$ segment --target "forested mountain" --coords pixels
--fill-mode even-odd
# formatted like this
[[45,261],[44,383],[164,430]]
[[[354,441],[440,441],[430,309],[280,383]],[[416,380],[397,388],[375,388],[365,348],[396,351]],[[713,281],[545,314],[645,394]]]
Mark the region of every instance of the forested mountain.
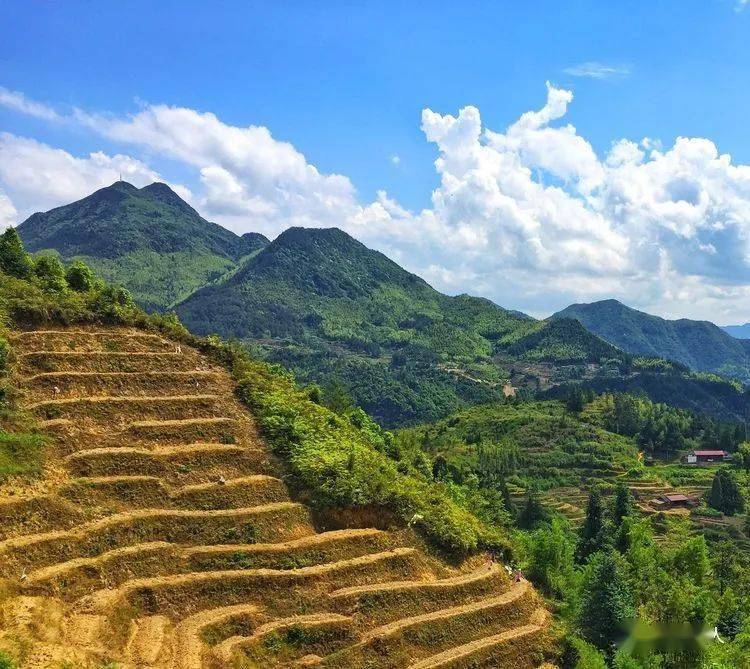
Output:
[[696,371],[709,372],[730,376],[746,382],[750,380],[750,343],[735,339],[713,323],[686,319],[668,320],[630,308],[616,300],[611,299],[587,304],[574,304],[555,314],[552,318],[574,318],[580,321],[587,329],[629,353],[669,359],[686,365]]
[[[386,426],[399,426],[434,420],[471,405],[500,399],[507,393],[531,394],[580,383],[602,390],[622,388],[722,416],[737,416],[744,411],[745,399],[734,386],[717,380],[695,379],[686,368],[637,358],[611,344],[620,344],[603,323],[603,339],[586,329],[589,320],[559,317],[541,322],[478,297],[444,295],[382,254],[368,248],[339,229],[288,229],[272,242],[257,234],[238,235],[207,221],[163,183],[139,189],[122,181],[77,202],[31,217],[17,229],[32,252],[55,252],[66,260],[82,258],[107,279],[126,286],[141,305],[153,311],[174,308],[194,331],[236,338],[267,359],[292,369],[304,382],[316,382],[345,402],[348,397]],[[718,356],[711,367],[688,361],[694,368],[736,373],[742,379],[744,345],[709,324],[700,324],[734,355],[732,366],[704,339],[694,348],[705,357]],[[643,346],[627,350],[684,360],[680,338],[638,324],[629,326]],[[672,344],[672,348],[648,344],[652,329]],[[610,317],[616,319],[623,309],[659,323],[663,321],[620,306]]]
[[76,202],[42,213],[35,213],[17,228],[26,247],[32,252],[55,251],[65,260],[78,259],[84,260],[108,280],[124,285],[130,290],[141,305],[150,310],[163,309],[184,298],[197,288],[236,268],[238,261],[269,242],[264,236],[253,233],[239,236],[221,226],[207,221],[165,184],[153,183],[140,189],[126,182],[119,181]]
[[213,332],[261,345],[271,359],[285,363],[306,378],[325,383],[338,378],[357,402],[387,425],[437,418],[464,405],[501,397],[504,383],[515,376],[525,383],[535,366],[554,363],[562,366],[624,359],[623,353],[594,336],[575,321],[540,322],[506,310],[484,299],[464,295],[451,297],[439,293],[420,278],[408,272],[379,252],[373,251],[340,230],[291,228],[250,259],[233,276],[197,291],[176,308],[181,319],[197,332]]

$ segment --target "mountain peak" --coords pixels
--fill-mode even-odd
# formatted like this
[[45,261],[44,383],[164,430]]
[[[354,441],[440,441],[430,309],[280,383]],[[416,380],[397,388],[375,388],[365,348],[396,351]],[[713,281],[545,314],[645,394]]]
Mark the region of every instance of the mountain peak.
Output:
[[750,356],[743,345],[712,323],[686,319],[670,320],[631,308],[614,299],[590,303],[574,304],[553,315],[551,319],[568,318],[577,319],[590,331],[631,354],[652,356],[676,361],[697,371],[710,372],[736,377],[746,382],[750,379]]

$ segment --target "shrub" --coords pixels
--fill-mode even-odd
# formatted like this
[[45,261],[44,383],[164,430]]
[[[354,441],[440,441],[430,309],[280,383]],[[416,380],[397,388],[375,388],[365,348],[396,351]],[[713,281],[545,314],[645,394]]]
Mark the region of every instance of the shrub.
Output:
[[69,287],[73,290],[80,292],[86,292],[92,289],[94,285],[94,276],[92,270],[81,261],[75,261],[66,269],[65,277]]

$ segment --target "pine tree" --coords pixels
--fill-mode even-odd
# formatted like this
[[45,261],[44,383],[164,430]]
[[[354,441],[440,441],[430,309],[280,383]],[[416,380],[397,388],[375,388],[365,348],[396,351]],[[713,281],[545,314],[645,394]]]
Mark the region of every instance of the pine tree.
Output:
[[721,469],[715,474],[707,500],[709,506],[730,516],[743,511],[745,504],[739,487],[731,473],[725,469]]
[[616,528],[619,528],[625,518],[631,514],[632,510],[632,498],[629,489],[624,484],[620,483],[616,488],[612,512],[612,518]]
[[580,531],[577,552],[577,557],[580,562],[584,562],[594,553],[602,547],[604,538],[604,511],[601,493],[598,487],[594,487],[590,492],[587,507],[586,516]]
[[628,622],[633,618],[635,613],[632,593],[618,561],[617,554],[610,550],[600,552],[593,557],[584,582],[579,618],[578,622],[583,636],[590,642],[606,652],[611,652],[615,644],[623,635]]
[[526,529],[532,529],[540,522],[547,518],[547,513],[540,501],[538,491],[532,487],[528,487],[526,498],[524,505],[519,514],[518,523],[521,528]]
[[441,481],[446,479],[448,474],[448,466],[446,458],[442,454],[438,454],[433,462],[432,471],[432,475],[434,480]]
[[21,240],[15,228],[9,227],[0,237],[0,270],[12,276],[19,278],[28,278],[32,275],[34,266],[33,261],[29,255],[25,251]]
[[717,510],[722,511],[724,507],[723,480],[721,475],[721,471],[715,473],[712,483],[712,485],[707,498],[707,502],[709,506]]

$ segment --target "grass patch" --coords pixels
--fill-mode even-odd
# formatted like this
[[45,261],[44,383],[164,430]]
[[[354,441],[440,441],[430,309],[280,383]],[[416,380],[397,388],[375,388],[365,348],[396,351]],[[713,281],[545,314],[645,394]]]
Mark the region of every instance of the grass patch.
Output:
[[10,433],[0,428],[0,482],[11,476],[36,476],[42,471],[44,438],[38,433],[19,432]]

